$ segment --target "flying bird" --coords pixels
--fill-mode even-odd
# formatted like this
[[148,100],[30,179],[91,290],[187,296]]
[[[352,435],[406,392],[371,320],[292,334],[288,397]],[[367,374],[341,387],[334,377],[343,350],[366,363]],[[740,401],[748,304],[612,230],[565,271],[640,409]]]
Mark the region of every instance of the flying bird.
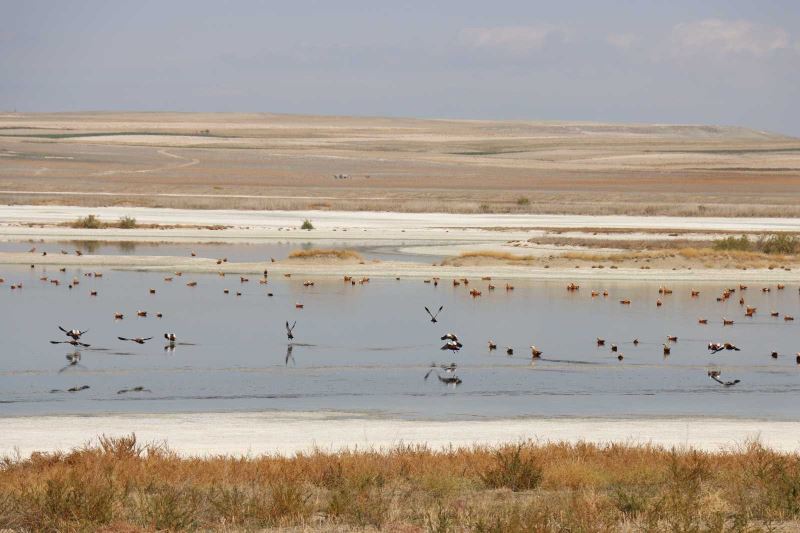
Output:
[[74,340],[79,340],[83,334],[87,333],[89,331],[84,329],[83,331],[76,329],[68,330],[62,327],[63,326],[58,326],[58,329],[65,333],[69,337],[70,337]]
[[130,392],[153,392],[149,389],[145,388],[142,386],[138,386],[128,389],[122,389],[118,391],[117,390],[117,394],[124,394]]
[[737,379],[730,381],[724,381],[720,379],[721,372],[717,370],[708,370],[708,376],[715,381],[722,385],[726,387],[730,387],[740,383],[741,380]]
[[144,338],[132,338],[118,337],[119,340],[125,341],[129,341],[134,342],[138,344],[143,344],[147,341],[152,339],[152,337]]
[[83,343],[79,341],[74,339],[69,339],[71,340],[59,341],[50,341],[51,344],[69,344],[75,347],[90,347],[90,344]]
[[294,327],[295,329],[296,321],[290,326],[288,322],[289,321],[286,321],[285,326],[288,340],[293,340],[294,338],[293,331]]
[[439,349],[444,350],[450,350],[454,352],[456,352],[460,350],[462,346],[461,343],[454,341],[448,341]]
[[439,308],[435,314],[431,313],[431,312],[426,305],[425,309],[426,311],[431,318],[431,322],[434,323],[438,322],[437,318],[442,310],[443,309],[443,305],[439,307]]

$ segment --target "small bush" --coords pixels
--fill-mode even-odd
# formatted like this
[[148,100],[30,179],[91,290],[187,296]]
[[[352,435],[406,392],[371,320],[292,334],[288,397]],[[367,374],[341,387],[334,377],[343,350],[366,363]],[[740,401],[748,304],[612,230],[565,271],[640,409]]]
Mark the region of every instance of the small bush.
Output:
[[714,241],[713,250],[724,251],[732,250],[749,251],[752,249],[752,243],[746,235],[739,236],[741,237],[730,236]]
[[768,254],[787,255],[792,255],[797,253],[800,246],[800,242],[796,236],[785,234],[773,234],[766,237],[761,237],[758,242],[758,246],[761,251]]
[[135,218],[127,216],[119,218],[118,227],[121,229],[133,229],[137,227],[137,222]]
[[495,464],[480,475],[483,482],[488,488],[508,488],[515,492],[535,489],[542,481],[542,469],[532,457],[522,458],[523,445],[518,445],[506,451],[498,451],[495,455]]
[[90,229],[99,229],[105,226],[96,215],[90,214],[85,217],[80,217],[74,221],[71,227],[75,228]]
[[516,204],[519,206],[526,206],[530,204],[530,201],[528,197],[521,196],[516,199]]
[[315,228],[314,227],[312,223],[309,219],[305,219],[301,226],[302,231],[303,230],[312,230]]

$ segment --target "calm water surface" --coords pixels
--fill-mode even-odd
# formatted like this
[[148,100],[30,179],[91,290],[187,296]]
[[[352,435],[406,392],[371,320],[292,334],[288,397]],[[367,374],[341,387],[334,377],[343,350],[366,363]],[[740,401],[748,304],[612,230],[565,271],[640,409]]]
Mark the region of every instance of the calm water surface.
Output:
[[[487,281],[473,280],[469,287],[480,287],[484,295],[477,298],[443,280],[438,287],[416,280],[375,279],[364,285],[351,286],[338,279],[317,279],[314,287],[303,287],[301,279],[274,278],[266,285],[239,282],[238,276],[186,275],[165,283],[163,273],[105,271],[102,278],[87,278],[79,268],[60,273],[57,268],[4,268],[0,272],[6,283],[0,285],[0,415],[28,415],[70,413],[231,411],[250,410],[337,410],[407,418],[451,419],[538,416],[656,416],[705,415],[800,420],[800,371],[794,355],[800,348],[800,297],[796,285],[762,294],[758,283],[743,293],[749,304],[759,307],[755,318],[747,319],[738,303],[739,292],[722,304],[715,300],[724,285],[713,283],[698,285],[700,298],[689,297],[690,285],[675,283],[661,308],[656,307],[658,284],[583,282],[580,291],[567,293],[562,282],[517,282],[515,291],[503,291],[503,280],[495,280],[498,290],[487,291]],[[82,350],[78,365],[68,365],[69,345],[52,345],[47,341],[66,339],[57,327],[89,329],[83,340],[93,346]],[[423,377],[432,362],[444,363],[456,362],[463,383],[456,388]],[[441,351],[439,338],[448,331],[456,332],[465,347],[457,354]],[[725,388],[707,378],[708,368],[721,369],[723,378],[743,380],[737,387]],[[708,355],[708,341],[731,341],[743,350]],[[297,322],[293,350],[288,358],[284,321]],[[165,352],[164,332],[175,332],[184,344]],[[438,323],[432,324],[422,308],[445,306]],[[678,335],[669,358],[661,354],[666,335]],[[117,336],[155,337],[143,346],[118,340]],[[769,317],[770,309],[799,316],[795,323]],[[531,365],[529,346],[534,344],[544,351],[543,359]],[[74,394],[49,392],[87,384],[91,389]],[[119,389],[143,385],[152,392],[117,394]],[[590,289],[609,289],[610,297],[590,298]],[[611,342],[619,343],[623,363],[609,350]],[[39,280],[42,275],[63,280],[59,287]],[[722,315],[737,320],[734,326],[722,327]],[[66,284],[75,276],[81,283],[71,291]],[[487,351],[489,338],[499,344],[496,352]],[[596,347],[597,336],[607,339],[607,347]],[[9,290],[9,284],[23,282],[23,290]],[[504,354],[506,345],[516,349],[513,358]],[[148,318],[136,318],[138,309],[148,310]],[[699,316],[710,319],[706,327],[696,323]],[[618,304],[623,297],[632,299],[630,307]],[[114,321],[114,312],[125,313],[124,320]],[[190,279],[199,282],[195,289],[185,286]],[[782,355],[776,360],[769,356],[774,349]]]
[[436,243],[439,241],[415,241],[411,243],[400,242],[388,246],[377,241],[314,241],[300,242],[296,240],[260,243],[157,243],[153,242],[77,240],[57,241],[23,240],[21,241],[0,241],[0,252],[9,252],[14,253],[27,252],[34,246],[37,253],[61,254],[62,250],[72,254],[77,250],[89,255],[183,256],[187,256],[194,252],[200,257],[215,259],[226,257],[230,262],[268,262],[272,259],[279,260],[287,258],[291,251],[315,248],[344,248],[358,251],[366,260],[397,261],[414,261],[428,263],[441,260],[442,256],[407,254],[398,250],[410,245],[416,246]]

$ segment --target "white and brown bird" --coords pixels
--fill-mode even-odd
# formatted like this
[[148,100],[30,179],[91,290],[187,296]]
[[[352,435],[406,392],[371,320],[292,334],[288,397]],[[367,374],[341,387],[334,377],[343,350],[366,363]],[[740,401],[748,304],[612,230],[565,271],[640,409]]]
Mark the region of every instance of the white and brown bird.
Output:
[[730,387],[740,383],[740,379],[736,379],[731,381],[724,381],[720,379],[721,372],[717,370],[708,370],[708,376],[715,381],[722,385],[726,387]]
[[58,325],[58,329],[65,333],[66,335],[74,340],[78,340],[89,330],[82,330],[74,329],[68,330]]
[[456,341],[448,340],[444,345],[440,347],[440,350],[449,350],[455,352],[459,351],[462,347],[461,343],[460,343]]

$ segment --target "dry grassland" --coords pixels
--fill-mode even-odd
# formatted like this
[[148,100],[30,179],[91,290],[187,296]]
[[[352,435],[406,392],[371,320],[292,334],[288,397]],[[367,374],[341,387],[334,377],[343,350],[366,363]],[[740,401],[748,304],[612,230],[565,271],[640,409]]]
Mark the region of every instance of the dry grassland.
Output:
[[773,452],[755,443],[727,452],[708,453],[644,446],[576,444],[527,444],[436,451],[422,447],[402,447],[383,452],[310,453],[293,456],[181,458],[162,446],[142,446],[132,438],[102,439],[100,445],[63,453],[35,454],[28,459],[5,458],[0,467],[0,528],[42,531],[102,530],[106,531],[249,530],[273,528],[319,531],[549,532],[564,531],[598,532],[617,531],[796,531],[800,514],[800,456]]
[[109,205],[197,208],[378,210],[430,212],[465,212],[712,215],[723,216],[800,216],[800,139],[738,128],[705,126],[434,120],[242,114],[138,113],[67,113],[59,114],[0,114],[0,201],[6,203]]

